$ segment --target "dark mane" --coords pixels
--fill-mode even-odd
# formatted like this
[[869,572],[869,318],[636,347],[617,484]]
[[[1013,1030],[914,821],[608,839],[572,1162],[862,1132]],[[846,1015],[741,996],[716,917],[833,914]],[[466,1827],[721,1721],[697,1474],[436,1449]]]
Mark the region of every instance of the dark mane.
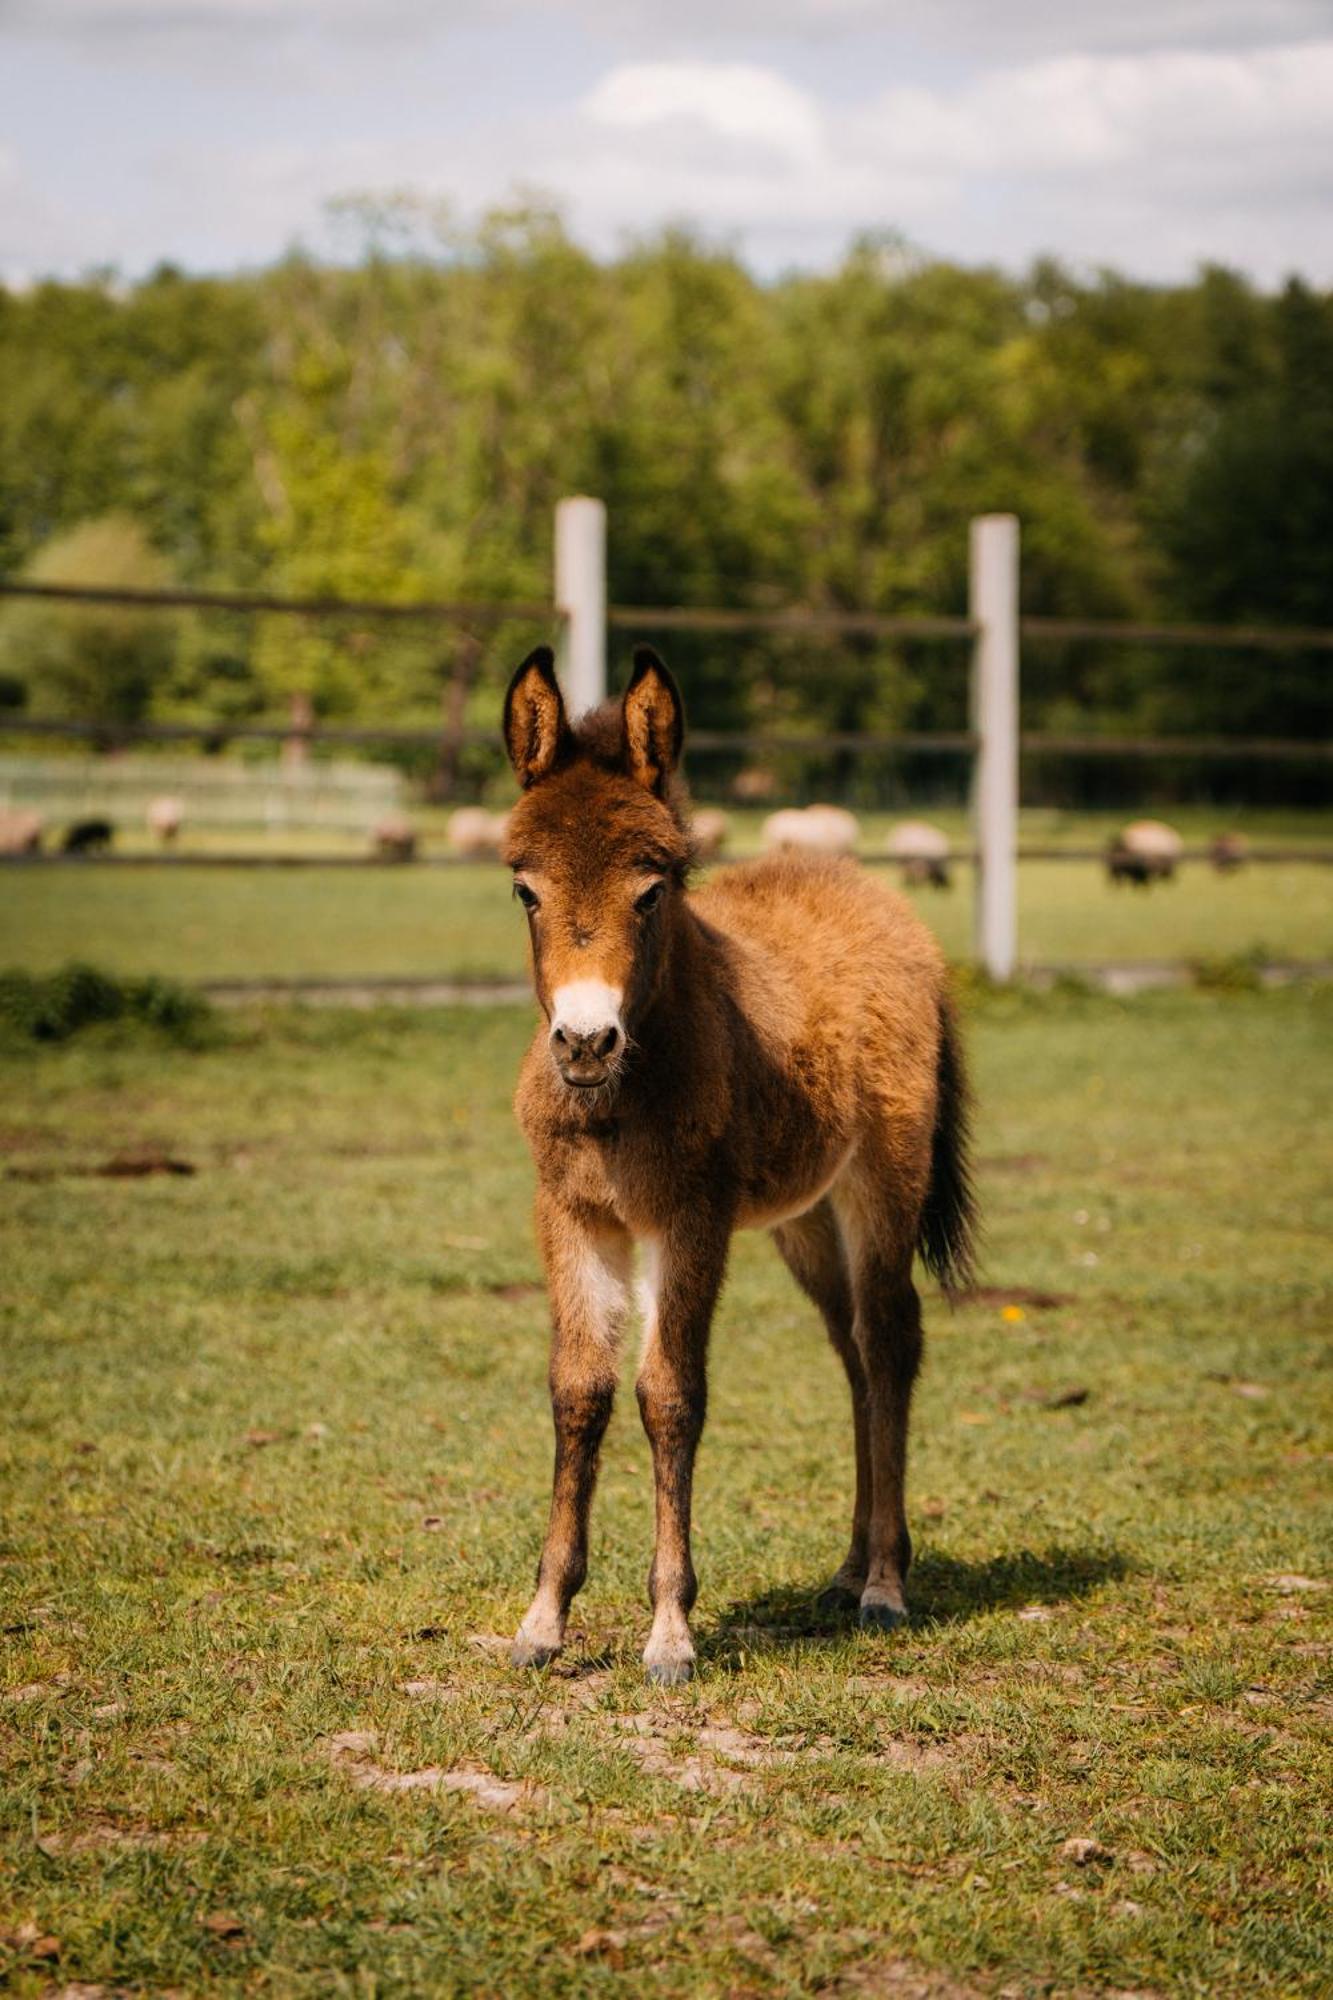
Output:
[[[610,773],[623,775],[627,766],[623,713],[620,700],[611,700],[587,712],[571,725],[571,743],[563,761],[570,765],[585,762]],[[690,799],[684,778],[677,769],[665,782],[660,796],[683,835],[690,838]]]

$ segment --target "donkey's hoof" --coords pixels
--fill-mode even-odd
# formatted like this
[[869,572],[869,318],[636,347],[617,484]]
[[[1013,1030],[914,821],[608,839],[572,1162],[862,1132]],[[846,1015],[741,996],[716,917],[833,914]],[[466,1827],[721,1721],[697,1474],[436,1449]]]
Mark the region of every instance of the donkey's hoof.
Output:
[[905,1627],[908,1622],[908,1614],[905,1608],[883,1601],[861,1601],[859,1609],[859,1624],[862,1630],[891,1631]]
[[688,1657],[654,1662],[646,1666],[646,1677],[651,1684],[664,1687],[680,1686],[690,1681],[694,1673],[694,1660]]
[[560,1650],[559,1646],[539,1642],[520,1633],[513,1642],[510,1652],[510,1663],[516,1668],[543,1668],[556,1658]]

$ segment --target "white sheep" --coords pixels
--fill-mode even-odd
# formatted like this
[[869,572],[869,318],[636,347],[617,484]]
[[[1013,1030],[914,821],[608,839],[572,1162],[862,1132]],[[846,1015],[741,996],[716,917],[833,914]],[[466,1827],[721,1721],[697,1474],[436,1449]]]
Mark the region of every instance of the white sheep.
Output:
[[1223,832],[1214,836],[1209,843],[1209,858],[1215,871],[1221,874],[1235,873],[1248,862],[1250,855],[1250,844],[1243,834],[1232,832]]
[[1180,834],[1166,823],[1153,820],[1139,820],[1128,824],[1114,836],[1108,846],[1106,866],[1111,883],[1127,882],[1146,887],[1156,880],[1171,880],[1183,853],[1184,843]]
[[164,845],[174,842],[178,836],[185,817],[184,802],[178,797],[163,795],[152,800],[147,809],[146,818],[149,831]]
[[0,855],[19,856],[36,854],[41,851],[44,823],[38,813],[26,809],[0,813]]
[[374,852],[382,861],[409,862],[415,858],[417,847],[417,832],[410,819],[401,812],[388,812],[373,827],[371,836]]
[[951,842],[943,830],[927,822],[903,821],[894,826],[887,837],[885,853],[901,864],[901,874],[904,884],[915,886],[929,885],[947,889],[950,885]]
[[451,847],[459,854],[470,859],[495,859],[501,855],[508,824],[508,814],[495,814],[481,807],[463,807],[452,813],[447,824],[447,838]]
[[804,809],[783,809],[771,815],[764,821],[761,831],[761,844],[766,851],[798,850],[829,855],[853,854],[860,839],[860,828],[855,816],[842,808],[826,805],[815,805]]
[[730,835],[730,819],[725,812],[716,808],[701,808],[692,814],[692,831],[694,848],[697,858],[702,861],[714,860],[726,845]]

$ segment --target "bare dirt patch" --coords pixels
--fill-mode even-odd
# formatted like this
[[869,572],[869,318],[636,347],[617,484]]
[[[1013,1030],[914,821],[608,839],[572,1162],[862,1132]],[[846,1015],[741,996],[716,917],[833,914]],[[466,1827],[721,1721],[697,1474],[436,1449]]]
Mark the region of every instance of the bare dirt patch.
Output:
[[360,1788],[386,1793],[403,1793],[419,1791],[466,1793],[490,1810],[508,1812],[522,1802],[534,1802],[541,1796],[527,1783],[503,1780],[482,1768],[467,1766],[449,1769],[435,1765],[407,1772],[390,1770],[376,1761],[377,1738],[372,1731],[345,1731],[328,1739],[328,1750],[335,1767]]
[[840,1975],[826,1991],[835,1995],[892,1995],[894,2000],[983,2000],[983,1988],[961,1982],[949,1975],[931,1972],[900,1958],[874,1960]]
[[[692,1730],[669,1717],[642,1714],[609,1718],[620,1733],[620,1739],[646,1774],[664,1778],[687,1791],[723,1794],[740,1790],[756,1775],[775,1768],[791,1768],[808,1759],[836,1756],[839,1746],[827,1735],[797,1743],[773,1741],[728,1721],[705,1721]],[[943,1769],[953,1761],[951,1747],[882,1732],[870,1762],[918,1774]]]
[[86,1853],[164,1847],[175,1844],[199,1844],[208,1837],[200,1830],[180,1830],[169,1833],[141,1824],[128,1826],[98,1820],[89,1825],[44,1833],[35,1841],[39,1850],[50,1858],[59,1858]]

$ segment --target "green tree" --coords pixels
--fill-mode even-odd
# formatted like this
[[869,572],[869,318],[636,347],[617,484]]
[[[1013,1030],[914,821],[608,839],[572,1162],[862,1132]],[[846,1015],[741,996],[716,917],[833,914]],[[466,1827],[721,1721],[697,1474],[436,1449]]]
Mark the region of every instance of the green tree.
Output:
[[[172,612],[141,607],[11,597],[0,606],[0,673],[25,690],[27,706],[36,714],[113,722],[137,722],[149,713],[155,694],[170,675],[179,635],[179,621]],[[140,523],[125,515],[110,515],[82,524],[48,541],[23,572],[29,581],[151,590],[168,587],[172,580],[168,563],[150,544]]]

